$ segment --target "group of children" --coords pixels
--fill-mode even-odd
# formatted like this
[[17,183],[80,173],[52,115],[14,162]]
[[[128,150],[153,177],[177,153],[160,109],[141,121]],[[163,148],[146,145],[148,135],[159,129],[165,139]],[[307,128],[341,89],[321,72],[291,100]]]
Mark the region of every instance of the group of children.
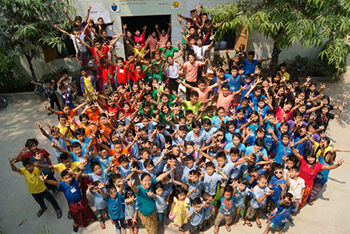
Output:
[[[149,233],[153,234],[173,223],[181,233],[187,231],[191,233],[201,232],[214,225],[214,232],[218,233],[223,222],[227,231],[242,218],[244,225],[251,227],[254,220],[261,229],[260,215],[268,214],[268,224],[265,233],[277,226],[280,233],[290,217],[308,203],[312,205],[328,179],[329,171],[342,165],[343,159],[335,163],[336,152],[349,150],[332,147],[326,133],[329,121],[341,117],[345,102],[339,105],[331,105],[329,97],[323,94],[324,84],[317,88],[317,83],[308,78],[303,83],[288,74],[285,63],[280,65],[278,72],[271,74],[260,71],[259,64],[268,59],[254,60],[254,52],[237,52],[233,59],[227,55],[229,71],[208,61],[208,51],[213,44],[216,25],[205,13],[198,13],[196,8],[191,11],[191,18],[179,17],[179,22],[184,26],[182,47],[172,47],[169,30],[155,28],[156,32],[146,39],[145,32],[136,31],[134,37],[124,25],[124,34],[107,41],[103,39],[105,25],[102,20],[93,31],[91,19],[86,25],[77,16],[73,24],[73,34],[67,33],[76,44],[77,56],[82,65],[80,83],[83,100],[77,107],[74,99],[67,97],[70,82],[67,76],[61,78],[58,89],[62,94],[63,108],[45,105],[50,112],[57,115],[57,123],[37,124],[38,128],[51,144],[56,159],[52,160],[46,150],[38,147],[39,142],[35,139],[28,139],[24,147],[10,162],[12,169],[25,177],[29,191],[40,206],[37,216],[41,216],[47,208],[43,200],[48,199],[56,211],[58,219],[62,217],[62,212],[54,197],[48,190],[64,192],[69,208],[68,217],[73,219],[73,231],[97,220],[103,230],[108,218],[113,222],[118,233],[126,233],[126,228],[136,234],[141,223]],[[127,60],[117,56],[115,64],[110,56],[114,43],[122,36],[133,51]],[[55,92],[51,80],[45,83],[50,98]],[[179,48],[185,59],[184,63],[177,61],[174,57]],[[94,212],[86,199],[93,196]],[[93,63],[84,64],[84,58],[93,57]],[[18,169],[14,164],[21,160],[24,168]],[[58,180],[55,176],[56,171],[60,175]]]

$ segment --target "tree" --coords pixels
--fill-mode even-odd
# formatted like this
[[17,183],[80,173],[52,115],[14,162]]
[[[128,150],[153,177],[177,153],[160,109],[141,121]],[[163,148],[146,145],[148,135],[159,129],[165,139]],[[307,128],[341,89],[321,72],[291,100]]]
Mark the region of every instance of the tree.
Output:
[[1,68],[0,73],[5,72],[12,69],[14,65],[14,61],[22,56],[24,56],[29,66],[33,80],[36,80],[35,72],[32,63],[32,59],[39,57],[42,53],[42,47],[44,46],[57,47],[60,51],[64,45],[62,38],[58,36],[59,34],[51,27],[55,23],[62,22],[65,17],[62,11],[64,7],[69,7],[69,1],[64,2],[57,0],[2,0],[0,7],[0,43],[1,51],[0,49],[1,64],[7,65],[7,68]]
[[[327,60],[329,64],[333,66],[338,74],[345,73],[346,63],[346,58],[350,51],[350,46],[346,44],[345,39],[350,30],[350,2],[346,0],[265,0],[263,1],[239,3],[235,6],[239,9],[229,12],[222,16],[213,9],[209,11],[212,15],[220,20],[224,17],[232,18],[240,10],[247,20],[246,22],[249,26],[249,30],[254,30],[263,34],[274,41],[270,66],[273,72],[276,70],[279,56],[282,50],[288,48],[295,42],[300,42],[304,47],[314,46],[321,49],[319,56],[322,60]],[[238,25],[231,20],[226,26],[233,30]],[[218,29],[218,33],[225,28]],[[222,9],[222,6],[218,6],[217,9]],[[244,16],[240,15],[241,19]]]

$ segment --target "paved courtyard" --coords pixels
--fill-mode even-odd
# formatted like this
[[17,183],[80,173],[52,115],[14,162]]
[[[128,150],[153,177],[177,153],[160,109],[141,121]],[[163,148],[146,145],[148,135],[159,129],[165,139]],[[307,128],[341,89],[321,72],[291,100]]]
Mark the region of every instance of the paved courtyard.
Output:
[[[47,149],[51,154],[55,164],[55,158],[48,141],[40,133],[36,126],[36,121],[46,121],[48,117],[40,99],[33,95],[23,94],[16,97],[11,96],[8,107],[0,112],[0,147],[1,151],[0,166],[1,175],[0,186],[0,203],[2,212],[0,214],[0,233],[73,233],[72,226],[72,221],[67,219],[67,203],[62,193],[56,193],[56,197],[63,210],[63,217],[58,221],[52,207],[48,203],[48,209],[40,219],[35,216],[39,207],[28,192],[24,178],[17,174],[12,172],[7,159],[16,155],[19,151],[27,138],[37,138],[40,143],[39,147]],[[293,224],[288,225],[287,233],[350,233],[349,213],[350,209],[350,153],[338,153],[337,159],[344,158],[345,162],[343,166],[336,170],[331,172],[326,188],[313,207],[307,206],[294,218]],[[350,104],[344,108],[343,119],[331,121],[329,126],[327,135],[331,137],[333,145],[339,148],[350,148]],[[337,104],[349,99],[350,93],[350,75],[348,72],[346,77],[339,82],[327,82],[326,94],[332,97],[331,102]],[[101,230],[97,221],[86,228],[80,229],[79,233],[115,233],[114,225],[108,220],[106,230]],[[246,233],[262,233],[267,224],[263,221],[263,229],[259,230],[255,225],[251,228],[244,226],[240,223],[233,227],[231,233],[237,232]],[[171,224],[165,233],[179,233]],[[49,117],[53,123],[58,122],[54,115]],[[223,226],[220,233],[227,233]],[[140,233],[146,233],[145,229],[141,229]],[[213,233],[213,229],[211,229],[205,233]]]

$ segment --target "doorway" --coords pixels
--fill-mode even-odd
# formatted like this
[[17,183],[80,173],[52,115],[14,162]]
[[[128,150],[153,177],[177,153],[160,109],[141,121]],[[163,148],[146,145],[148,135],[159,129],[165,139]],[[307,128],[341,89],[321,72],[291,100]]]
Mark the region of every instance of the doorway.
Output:
[[[142,30],[143,26],[147,26],[146,35],[145,39],[147,40],[148,36],[156,29],[154,28],[155,24],[159,24],[159,28],[160,32],[163,29],[167,30],[168,28],[168,23],[171,23],[171,15],[154,15],[150,16],[135,16],[121,17],[121,21],[122,25],[127,24],[127,30],[128,30],[134,35],[135,31],[138,29],[142,34]],[[127,50],[126,47],[126,43],[124,43],[125,54],[126,52]],[[126,54],[125,55],[127,59],[127,54]]]

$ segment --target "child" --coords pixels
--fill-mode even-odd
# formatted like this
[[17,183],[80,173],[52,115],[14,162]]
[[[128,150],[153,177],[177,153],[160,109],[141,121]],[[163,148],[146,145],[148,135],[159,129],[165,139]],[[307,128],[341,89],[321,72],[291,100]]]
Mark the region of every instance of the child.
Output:
[[282,194],[283,195],[285,191],[286,186],[286,182],[284,178],[283,177],[283,167],[280,165],[276,165],[274,169],[274,176],[270,179],[268,187],[274,191],[272,195],[269,196],[267,208],[268,212],[273,210],[277,205],[276,201],[277,202],[280,198]]
[[84,97],[88,97],[89,100],[92,100],[92,95],[96,90],[96,82],[95,77],[89,74],[87,68],[83,67],[80,71],[81,71],[80,84],[82,93]]
[[[227,180],[227,176],[220,170],[219,169],[215,169],[215,167],[214,163],[210,162],[207,162],[205,165],[205,169],[203,183],[203,191],[208,194],[214,198],[216,194],[217,188],[217,183],[222,180]],[[217,173],[214,172],[216,171]]]
[[202,232],[203,230],[203,225],[202,225],[204,221],[204,204],[202,204],[202,202],[200,198],[195,198],[192,202],[192,206],[189,210],[187,214],[187,219],[190,219],[190,222],[189,233]]
[[290,220],[290,215],[291,211],[296,204],[292,194],[288,193],[284,195],[282,199],[278,201],[276,214],[273,215],[265,231],[264,230],[264,234],[268,233],[270,229],[272,229],[277,226],[278,226],[279,230],[279,233],[281,234],[285,225],[288,221],[289,218]]
[[297,212],[298,211],[298,207],[300,203],[300,201],[304,192],[305,187],[305,183],[304,179],[300,178],[299,175],[299,168],[295,166],[290,169],[289,178],[287,177],[286,183],[289,188],[288,193],[292,194],[294,199],[295,199],[296,203],[295,210],[294,208],[293,212]]
[[62,182],[58,182],[51,180],[47,180],[46,176],[41,176],[40,179],[45,182],[54,185],[63,192],[67,200],[70,214],[74,222],[73,225],[73,231],[78,232],[79,227],[85,227],[88,223],[92,221],[96,221],[96,217],[93,212],[89,206],[85,196],[83,196],[80,190],[78,181],[79,181],[85,166],[86,165],[82,163],[79,168],[80,170],[74,179],[72,175],[72,171],[68,169],[64,170],[61,174]]
[[244,224],[247,224],[250,228],[252,225],[250,221],[250,220],[255,219],[255,220],[257,224],[258,228],[262,228],[261,223],[259,219],[259,214],[263,211],[265,204],[266,206],[267,197],[272,194],[273,194],[273,190],[270,190],[267,186],[267,179],[266,175],[260,175],[258,179],[257,184],[254,188],[252,195],[253,197],[250,202],[244,219]]
[[175,191],[174,201],[173,202],[170,213],[169,218],[173,220],[174,224],[178,227],[179,231],[179,232],[183,233],[183,228],[182,228],[185,223],[187,223],[188,218],[187,217],[187,213],[189,206],[189,202],[190,204],[189,198],[186,197],[187,191],[182,187],[178,186]]
[[41,215],[45,212],[47,208],[45,204],[44,199],[48,200],[56,211],[57,218],[60,219],[62,216],[62,212],[56,200],[48,191],[43,181],[41,181],[39,177],[40,175],[40,169],[34,165],[33,161],[29,158],[25,158],[22,162],[24,168],[19,169],[14,165],[15,161],[14,159],[9,159],[12,171],[17,172],[21,175],[23,175],[26,181],[27,186],[29,191],[40,206],[39,210],[37,213],[37,217],[41,217]]
[[137,216],[137,203],[136,198],[134,193],[131,189],[127,189],[124,196],[125,198],[125,218],[126,222],[130,229],[130,233],[132,234],[136,234],[138,233]]
[[119,233],[126,233],[124,221],[123,199],[122,195],[117,191],[116,187],[112,184],[107,186],[107,196],[105,193],[102,189],[102,185],[99,189],[99,191],[107,202],[108,216],[111,218],[115,225],[118,234]]
[[231,230],[230,226],[228,226],[232,223],[234,210],[234,204],[235,202],[233,194],[233,190],[231,186],[225,186],[225,183],[223,183],[222,188],[222,194],[220,206],[218,214],[216,217],[215,222],[215,228],[214,232],[215,234],[219,233],[219,227],[222,221],[225,220],[225,226],[227,231],[230,232]]
[[156,210],[156,212],[158,220],[158,224],[165,229],[166,227],[164,221],[165,223],[165,221],[167,206],[164,195],[164,187],[162,183],[160,182],[159,182],[154,185],[155,196]]
[[233,184],[234,186],[235,208],[235,218],[233,222],[233,224],[236,224],[239,220],[239,218],[240,214],[243,218],[244,217],[245,207],[245,199],[249,191],[249,190],[247,187],[248,183],[247,179],[241,177]]

